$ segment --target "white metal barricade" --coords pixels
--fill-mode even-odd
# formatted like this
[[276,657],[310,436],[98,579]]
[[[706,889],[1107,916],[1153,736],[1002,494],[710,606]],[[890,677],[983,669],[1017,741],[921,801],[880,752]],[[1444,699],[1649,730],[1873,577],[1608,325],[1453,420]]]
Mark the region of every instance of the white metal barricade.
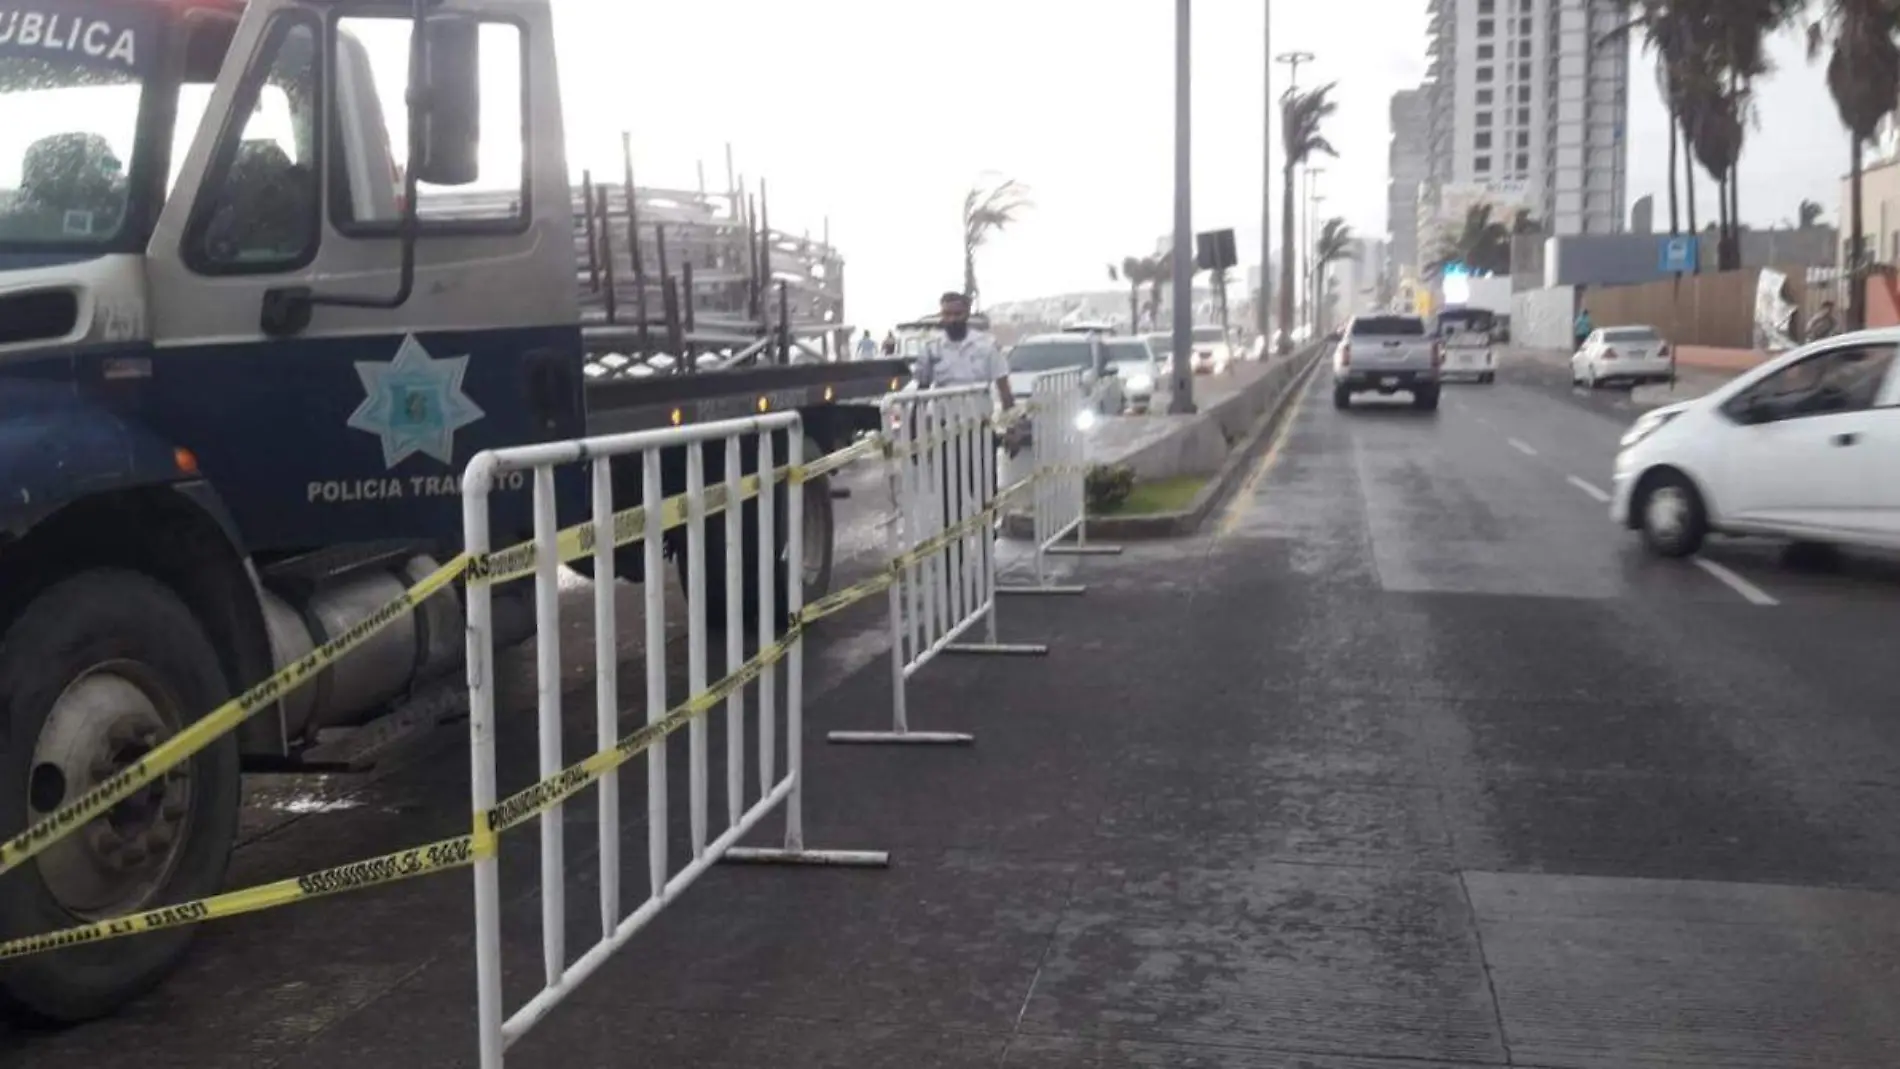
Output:
[[[999,517],[995,429],[990,387],[976,386],[925,390],[895,395],[885,400],[883,424],[891,443],[888,471],[898,514],[889,526],[889,552],[895,571],[887,592],[890,621],[893,719],[890,731],[832,731],[828,739],[841,743],[967,744],[974,740],[968,733],[911,731],[908,720],[907,681],[942,652],[1043,656],[1049,647],[1039,644],[1003,644],[997,639],[995,529]],[[958,641],[981,621],[986,629],[980,645]]]
[[[996,589],[1003,594],[1080,594],[1086,587],[1051,583],[1045,557],[1054,554],[1119,555],[1121,547],[1087,543],[1086,490],[1087,466],[1087,424],[1092,422],[1094,395],[1085,382],[1085,372],[1078,368],[1042,373],[1034,382],[1030,399],[1034,482],[1030,492],[1035,583],[1031,586],[1001,586]],[[1072,534],[1076,537],[1073,544],[1063,542]]]
[[[540,782],[497,803],[491,591],[486,583],[470,582],[467,598],[473,801],[478,837],[498,835],[539,815],[544,987],[511,1015],[503,1007],[498,862],[492,849],[474,865],[480,1066],[500,1069],[504,1052],[714,864],[722,859],[864,866],[887,865],[884,852],[815,851],[805,847],[803,823],[803,627],[774,642],[783,620],[798,620],[802,605],[803,438],[798,415],[788,414],[486,452],[472,459],[463,481],[466,550],[474,562],[490,552],[488,495],[496,477],[515,471],[532,474]],[[590,551],[594,572],[597,752],[576,763],[562,763],[558,568],[561,558]],[[597,782],[600,938],[572,961],[566,945],[563,801]],[[621,730],[614,585],[615,542],[643,542],[645,611],[645,725],[630,734]],[[646,753],[649,895],[629,914],[621,910],[619,765]],[[662,532],[683,524],[687,529],[688,699],[668,707]],[[691,861],[673,873],[668,854],[667,736],[683,726],[688,730]],[[576,531],[557,530],[554,468],[581,461],[592,464],[592,521]],[[743,499],[756,496],[759,652],[743,659]],[[707,714],[724,704],[726,827],[714,835],[708,815],[710,763]],[[723,678],[708,683],[707,582],[725,583],[727,615]],[[643,499],[637,508],[614,512],[612,468],[617,459],[642,464]],[[786,824],[783,849],[747,850],[736,846],[769,812],[783,806]],[[756,681],[756,797],[747,800],[745,686]],[[785,496],[786,599],[778,608],[775,498]],[[663,498],[662,452],[684,453],[685,492]],[[724,559],[708,559],[706,520],[723,510]],[[777,675],[784,664],[784,774],[777,773]],[[721,482],[706,486],[707,451],[720,449]],[[774,432],[787,440],[787,468],[775,471]],[[746,445],[757,449],[757,477],[741,475]]]

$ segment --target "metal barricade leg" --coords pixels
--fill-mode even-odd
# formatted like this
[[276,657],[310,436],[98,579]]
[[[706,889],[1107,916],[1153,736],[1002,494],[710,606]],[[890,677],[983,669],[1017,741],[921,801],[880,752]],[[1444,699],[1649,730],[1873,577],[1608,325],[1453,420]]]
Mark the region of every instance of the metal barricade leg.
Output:
[[[468,583],[466,590],[466,663],[470,700],[471,799],[476,836],[484,846],[472,868],[475,911],[478,1053],[480,1069],[502,1069],[504,1054],[499,872],[492,830],[487,826],[488,814],[497,802],[492,588],[483,583]],[[490,465],[477,462],[470,465],[463,482],[465,550],[472,558],[490,551],[488,497],[491,487]]]
[[[784,846],[780,849],[733,847],[726,851],[723,859],[733,862],[822,865],[856,867],[888,867],[890,855],[885,851],[859,850],[812,850],[805,844],[803,797],[805,777],[803,755],[803,627],[793,626],[784,653],[786,684],[786,748],[788,793],[786,797]],[[787,480],[787,618],[797,621],[803,608],[803,499],[805,484],[799,477]],[[802,430],[795,424],[789,433],[788,466],[795,472],[804,465]],[[762,515],[772,508],[772,499],[762,491],[759,506]],[[769,642],[773,631],[761,631],[761,643]]]
[[1078,489],[1085,476],[1066,459],[1079,432],[1075,425],[1078,412],[1072,397],[1082,392],[1080,371],[1048,372],[1038,377],[1032,390],[1032,427],[1034,466],[1029,494],[1032,500],[1035,579],[1031,585],[998,585],[995,592],[1000,595],[1072,596],[1086,593],[1086,585],[1053,583],[1046,558],[1063,553],[1059,543],[1076,524],[1068,513],[1079,511],[1080,495],[1071,493],[1071,478]]
[[[993,491],[986,491],[979,500],[977,488],[994,486],[995,449],[978,449],[978,439],[987,445],[991,431],[988,408],[989,397],[980,398],[982,408],[966,407],[966,420],[973,431],[967,452],[969,465],[982,471],[974,476],[967,466],[958,472],[957,489],[965,505],[965,515],[971,518],[972,537],[983,544],[980,552],[965,551],[978,563],[972,573],[981,585],[976,589],[971,618],[979,616],[985,621],[986,639],[983,643],[953,643],[945,646],[943,651],[954,653],[1023,656],[1044,656],[1050,651],[1046,644],[1003,643],[998,640],[996,618],[996,590],[993,571],[986,565],[993,560],[995,533],[989,517],[993,502]],[[972,539],[963,539],[967,547]]]
[[[966,387],[909,394],[886,401],[884,421],[896,438],[891,462],[900,523],[889,528],[892,582],[887,598],[890,618],[893,723],[889,731],[834,730],[827,737],[835,743],[968,744],[975,740],[967,733],[911,730],[906,681],[935,657],[945,652],[1032,655],[1047,654],[1047,646],[996,642],[994,569],[995,462],[988,387]],[[981,644],[959,643],[959,639],[982,621],[988,641]]]

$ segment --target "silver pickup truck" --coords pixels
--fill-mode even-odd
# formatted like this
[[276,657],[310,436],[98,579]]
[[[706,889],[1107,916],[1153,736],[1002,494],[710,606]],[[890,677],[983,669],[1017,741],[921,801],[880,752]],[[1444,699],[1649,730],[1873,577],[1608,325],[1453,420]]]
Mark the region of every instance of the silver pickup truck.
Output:
[[1374,392],[1388,396],[1403,390],[1411,394],[1415,408],[1427,411],[1435,410],[1438,404],[1444,351],[1421,317],[1408,315],[1385,314],[1354,317],[1348,325],[1332,357],[1335,408],[1348,409],[1353,393]]

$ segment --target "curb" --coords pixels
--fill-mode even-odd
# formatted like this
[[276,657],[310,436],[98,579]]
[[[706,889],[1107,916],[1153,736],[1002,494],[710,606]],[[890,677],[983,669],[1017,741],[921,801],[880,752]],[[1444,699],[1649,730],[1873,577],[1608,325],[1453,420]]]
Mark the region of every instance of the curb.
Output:
[[1128,516],[1089,517],[1087,524],[1090,539],[1133,541],[1185,537],[1196,533],[1215,509],[1230,496],[1244,473],[1251,469],[1261,446],[1284,421],[1292,402],[1308,384],[1325,350],[1321,345],[1308,354],[1289,358],[1293,363],[1305,359],[1305,366],[1296,368],[1276,399],[1268,407],[1243,440],[1232,449],[1219,471],[1203,486],[1187,509],[1173,512]]

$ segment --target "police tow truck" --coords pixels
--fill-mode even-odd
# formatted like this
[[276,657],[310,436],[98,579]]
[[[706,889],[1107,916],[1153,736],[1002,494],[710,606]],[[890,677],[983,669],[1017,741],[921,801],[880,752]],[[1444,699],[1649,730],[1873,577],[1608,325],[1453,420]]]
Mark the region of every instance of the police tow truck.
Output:
[[[0,3],[0,840],[18,834],[251,684],[350,627],[461,549],[459,473],[481,449],[796,407],[818,453],[876,425],[876,407],[843,402],[880,395],[905,373],[902,361],[766,366],[599,382],[588,375],[550,0],[10,0]],[[0,941],[205,897],[220,890],[237,828],[241,769],[296,769],[319,729],[373,722],[423,681],[454,672],[464,647],[458,597],[437,597],[179,768],[0,879]],[[46,1024],[101,1016],[158,982],[185,951],[189,928],[25,957],[0,965],[0,1012]],[[830,496],[822,486],[807,496],[806,581],[822,590],[830,572]],[[497,546],[532,531],[528,489],[517,479],[492,494]],[[526,637],[532,619],[517,584],[496,589],[498,642]],[[558,480],[562,525],[588,518],[587,478],[575,469]],[[616,500],[639,501],[639,465],[616,467]],[[667,493],[684,489],[684,454],[666,458]],[[723,584],[707,584],[709,616],[724,619]],[[621,577],[642,579],[637,546],[617,563]],[[723,523],[706,531],[713,560],[723,553]],[[709,479],[723,478],[723,453],[707,456]]]

